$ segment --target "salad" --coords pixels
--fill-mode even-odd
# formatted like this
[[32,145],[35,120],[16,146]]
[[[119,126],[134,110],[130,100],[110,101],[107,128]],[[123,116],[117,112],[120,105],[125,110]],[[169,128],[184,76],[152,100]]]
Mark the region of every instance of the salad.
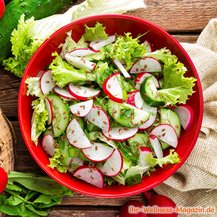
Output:
[[[119,184],[124,185],[133,185],[141,182],[143,177],[150,174],[159,166],[179,163],[180,159],[175,150],[182,130],[190,130],[193,118],[193,112],[191,108],[184,104],[192,94],[196,79],[192,77],[185,77],[187,69],[167,48],[156,50],[145,38],[147,34],[132,37],[131,32],[123,35],[107,35],[105,27],[101,23],[97,23],[92,27],[85,26],[85,31],[79,41],[73,41],[73,32],[67,32],[65,42],[59,45],[58,51],[52,54],[53,60],[43,72],[39,72],[36,77],[30,77],[26,79],[27,89],[27,94],[36,97],[32,102],[31,139],[36,145],[40,144],[49,156],[49,167],[55,168],[62,173],[70,172],[74,177],[101,188],[107,185]],[[164,152],[165,148],[170,151]]]

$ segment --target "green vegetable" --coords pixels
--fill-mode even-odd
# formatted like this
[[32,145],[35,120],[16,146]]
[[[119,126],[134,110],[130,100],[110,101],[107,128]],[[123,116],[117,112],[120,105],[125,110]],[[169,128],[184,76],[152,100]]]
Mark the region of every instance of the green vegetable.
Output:
[[145,46],[139,43],[139,37],[135,38],[134,39],[131,35],[131,33],[126,33],[125,36],[119,36],[115,42],[115,43],[105,46],[103,49],[107,56],[108,57],[114,59],[122,60],[125,61],[126,65],[126,69],[129,70],[132,66],[135,61],[142,57],[143,57],[146,52]]
[[29,96],[29,95],[33,96],[40,97],[43,95],[41,91],[40,84],[40,78],[38,77],[28,77],[30,78],[26,79],[25,83],[27,84],[27,91],[26,95]]
[[[1,49],[0,56],[0,63],[10,55],[10,50],[12,45],[12,51],[13,57],[3,62],[6,70],[10,71],[19,77],[22,77],[25,68],[32,55],[41,44],[47,38],[58,29],[76,19],[90,15],[99,14],[99,9],[101,14],[114,13],[122,13],[134,9],[145,6],[143,0],[135,3],[130,0],[124,0],[121,2],[109,0],[105,2],[104,0],[87,0],[80,4],[72,7],[63,14],[58,14],[39,20],[38,19],[48,16],[55,13],[71,2],[71,0],[32,0],[34,1],[26,0],[13,0],[6,6],[6,13],[4,17],[0,22],[0,45]],[[20,17],[23,13],[27,19],[33,16],[30,20],[23,21],[24,17]],[[10,37],[12,30],[17,27],[11,37],[12,44],[10,41]],[[16,50],[20,53],[13,53],[13,50]],[[34,21],[34,17],[37,20],[38,21]],[[18,25],[19,18],[20,20]]]
[[72,191],[71,191],[55,182],[55,181],[45,176],[41,176],[31,173],[24,173],[12,171],[9,175],[9,180],[4,195],[0,195],[0,212],[12,216],[33,217],[44,216],[48,216],[49,208],[60,203],[63,196],[68,196],[72,195]]
[[[14,28],[16,28],[21,15],[24,13],[27,19],[33,16],[36,18],[34,19],[40,19],[51,15],[56,13],[61,10],[64,6],[71,4],[71,0],[60,0],[62,1],[56,0],[12,0],[11,2],[6,5],[6,8],[4,16],[0,21],[0,45],[1,49],[0,56],[0,62],[1,64],[3,60],[9,56],[11,47],[10,37],[12,32]],[[29,48],[31,47],[29,43]],[[13,45],[14,41],[12,41]],[[22,50],[25,51],[25,49]]]
[[105,31],[105,27],[100,23],[95,23],[97,24],[93,27],[89,27],[85,25],[85,32],[83,36],[86,42],[87,41],[93,41],[103,39],[107,39],[108,37],[108,36]]
[[134,127],[139,126],[149,119],[149,113],[146,112],[128,104],[124,103],[118,103],[111,100],[109,100],[108,103],[108,111],[111,117],[121,125],[127,127]]
[[90,73],[85,73],[87,72],[83,69],[76,69],[71,65],[62,59],[60,55],[59,56],[56,52],[52,54],[52,55],[56,57],[52,62],[49,67],[53,76],[53,79],[59,87],[63,87],[72,82],[72,83],[77,84],[81,84],[87,82],[96,80],[95,79],[95,75]]
[[46,130],[46,123],[48,119],[48,113],[45,107],[45,102],[43,98],[38,98],[32,102],[33,112],[31,123],[31,139],[37,146],[39,136],[40,136],[42,132]]
[[174,105],[178,103],[180,103],[185,104],[189,96],[190,96],[194,93],[193,88],[195,84],[196,79],[192,77],[184,77],[185,74],[187,70],[182,63],[178,61],[178,58],[174,55],[172,55],[170,51],[166,49],[162,49],[160,50],[149,54],[146,56],[151,56],[162,62],[164,65],[162,75],[163,73],[163,85],[162,89],[158,90],[158,94],[161,99],[163,100],[166,105]]
[[105,62],[99,61],[97,64],[95,69],[94,72],[96,76],[96,81],[99,85],[100,86],[102,87],[104,82],[110,74],[111,75],[114,71],[114,67],[113,69],[110,65],[110,68],[107,62]]
[[178,154],[174,151],[176,150],[170,150],[170,151],[169,155],[165,156],[165,157],[160,159],[156,158],[154,158],[152,154],[147,154],[146,159],[146,160],[151,167],[154,167],[158,165],[162,167],[165,164],[175,164],[180,162],[180,160]]

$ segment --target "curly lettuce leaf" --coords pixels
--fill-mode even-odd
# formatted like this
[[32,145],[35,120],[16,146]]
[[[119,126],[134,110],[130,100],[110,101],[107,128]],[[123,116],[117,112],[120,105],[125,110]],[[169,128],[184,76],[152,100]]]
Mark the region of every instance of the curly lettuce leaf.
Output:
[[189,96],[190,96],[194,93],[193,88],[195,84],[196,79],[193,77],[185,77],[185,73],[188,72],[183,63],[179,62],[177,57],[174,55],[172,55],[170,51],[166,49],[162,49],[155,52],[148,54],[147,55],[155,58],[161,62],[163,63],[163,72],[162,70],[163,78],[163,83],[162,88],[158,92],[160,98],[164,101],[166,105],[174,105],[178,103],[182,103],[185,104]]
[[62,59],[60,55],[59,56],[57,52],[55,52],[51,55],[56,57],[52,62],[49,67],[53,76],[53,79],[59,87],[63,87],[70,83],[79,84],[86,83],[84,82],[94,81],[95,79],[95,75],[90,73],[85,73],[87,72],[83,69],[77,69]]
[[39,97],[43,95],[41,91],[40,84],[40,78],[38,77],[28,77],[30,78],[26,79],[25,83],[27,84],[27,91],[26,95],[29,96],[29,95]]
[[108,58],[117,59],[120,61],[123,61],[126,65],[126,69],[129,70],[132,66],[135,61],[140,58],[143,57],[146,52],[146,49],[144,45],[139,43],[139,37],[133,38],[131,35],[131,33],[127,33],[123,36],[118,36],[115,42],[115,43],[108,45],[103,48],[103,50]]
[[13,56],[3,61],[3,64],[6,70],[10,71],[19,77],[22,77],[23,73],[28,62],[30,58],[34,53],[40,45],[42,41],[36,38],[33,30],[35,23],[34,18],[31,18],[26,21],[24,19],[24,15],[22,15],[18,23],[17,29],[13,30],[11,37],[12,48],[12,52]]
[[178,155],[175,151],[176,150],[170,150],[170,151],[169,155],[166,156],[160,159],[153,157],[153,155],[151,153],[147,155],[145,159],[146,161],[152,168],[158,165],[161,167],[166,164],[175,164],[180,162],[180,159]]
[[93,27],[87,27],[89,26],[85,25],[85,32],[83,36],[86,41],[93,41],[97,40],[106,39],[108,38],[108,36],[105,31],[105,27],[100,23],[97,22],[95,26]]
[[48,113],[45,106],[45,102],[43,98],[38,98],[32,102],[33,113],[31,123],[31,140],[37,145],[38,143],[38,139],[42,132],[46,130],[46,123],[48,119]]

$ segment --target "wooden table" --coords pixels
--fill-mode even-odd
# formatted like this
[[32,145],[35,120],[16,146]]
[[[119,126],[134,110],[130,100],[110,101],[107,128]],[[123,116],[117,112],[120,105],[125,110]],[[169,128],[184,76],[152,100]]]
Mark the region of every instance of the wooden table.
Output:
[[[216,16],[217,7],[216,0],[145,0],[147,7],[146,9],[142,9],[128,13],[128,14],[135,15],[155,23],[159,25],[165,29],[181,42],[187,42],[194,43],[202,30],[206,25],[210,19]],[[41,172],[41,170],[30,155],[26,148],[21,135],[18,124],[17,111],[17,98],[20,80],[13,75],[0,68],[0,106],[13,125],[14,126],[17,138],[17,143],[14,148],[15,160],[15,170],[20,171],[28,171]],[[118,215],[120,206],[130,199],[144,200],[143,199],[142,195],[136,195],[130,198],[112,199],[99,199],[75,193],[73,197],[64,198],[61,205],[54,207],[50,213],[50,216],[93,217],[114,217]]]

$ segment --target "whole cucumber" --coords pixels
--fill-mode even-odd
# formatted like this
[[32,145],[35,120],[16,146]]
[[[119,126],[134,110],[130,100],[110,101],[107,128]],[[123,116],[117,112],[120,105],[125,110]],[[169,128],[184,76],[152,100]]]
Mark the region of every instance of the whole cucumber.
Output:
[[66,6],[73,2],[71,1],[73,0],[11,0],[6,6],[6,8],[5,13],[3,17],[0,21],[0,63],[10,55],[11,51],[11,44],[10,39],[13,29],[17,27],[18,21],[21,15],[25,13],[25,18],[27,19],[33,16],[36,20],[39,19],[52,15],[58,12]]

